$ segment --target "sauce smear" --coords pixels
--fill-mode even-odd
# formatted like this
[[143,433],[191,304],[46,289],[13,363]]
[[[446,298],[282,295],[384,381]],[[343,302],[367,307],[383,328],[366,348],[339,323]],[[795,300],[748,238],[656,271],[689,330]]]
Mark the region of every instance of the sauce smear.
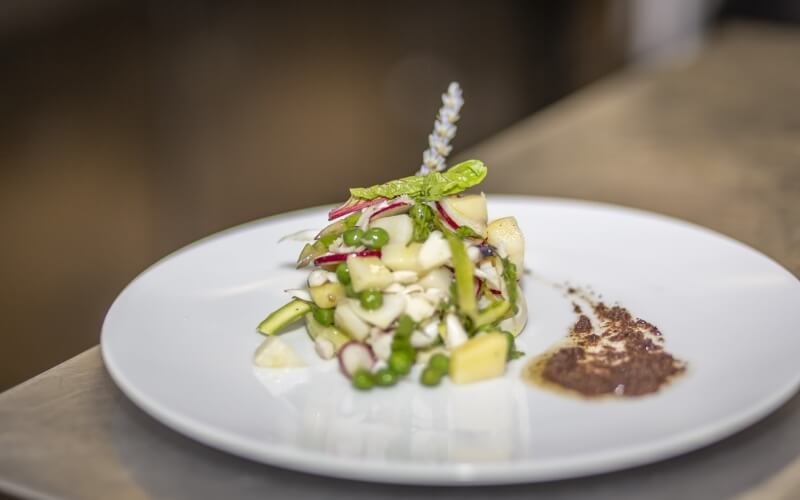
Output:
[[[564,390],[586,397],[612,396],[629,397],[653,393],[686,370],[686,364],[665,351],[663,335],[655,325],[634,316],[625,308],[619,305],[608,306],[602,302],[596,302],[582,294],[578,297],[591,309],[585,312],[580,305],[573,303],[573,310],[578,317],[571,329],[565,343],[534,359],[524,368],[523,377],[526,381],[549,389]],[[571,287],[566,292],[572,296],[580,293]]]

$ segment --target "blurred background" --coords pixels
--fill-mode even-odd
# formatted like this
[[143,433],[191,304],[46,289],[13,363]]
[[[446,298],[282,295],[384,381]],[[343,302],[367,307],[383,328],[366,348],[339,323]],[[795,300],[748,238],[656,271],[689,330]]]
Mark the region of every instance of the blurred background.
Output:
[[13,0],[0,3],[0,192],[0,340],[0,390],[6,389],[97,343],[104,314],[122,288],[155,260],[205,235],[239,223],[288,210],[343,200],[348,186],[369,184],[412,173],[418,168],[442,91],[452,79],[461,82],[467,100],[455,142],[456,154],[609,73],[656,65],[692,53],[716,25],[741,16],[766,22],[797,23],[800,19],[800,1],[653,0],[497,1],[324,2],[186,1]]

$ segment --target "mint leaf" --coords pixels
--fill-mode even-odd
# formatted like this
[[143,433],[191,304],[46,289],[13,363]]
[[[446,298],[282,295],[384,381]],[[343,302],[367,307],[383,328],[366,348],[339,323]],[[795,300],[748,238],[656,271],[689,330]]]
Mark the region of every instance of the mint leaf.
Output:
[[488,171],[487,167],[479,160],[468,160],[452,167],[444,172],[432,172],[424,176],[411,176],[364,188],[350,188],[351,197],[360,199],[369,200],[381,197],[388,198],[393,198],[403,195],[422,201],[436,201],[444,197],[459,193],[480,183],[485,177]]
[[351,197],[362,199],[369,200],[381,197],[386,198],[394,198],[403,195],[407,195],[413,197],[419,196],[422,191],[425,177],[421,176],[412,176],[398,179],[382,184],[364,188],[350,188]]

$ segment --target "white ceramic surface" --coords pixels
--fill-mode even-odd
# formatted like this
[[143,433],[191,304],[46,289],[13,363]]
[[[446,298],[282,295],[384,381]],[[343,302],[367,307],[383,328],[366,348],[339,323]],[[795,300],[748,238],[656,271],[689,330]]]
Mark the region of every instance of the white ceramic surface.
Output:
[[[250,223],[197,242],[160,261],[133,281],[114,302],[103,325],[102,352],[109,371],[122,390],[140,407],[170,427],[211,446],[266,463],[314,473],[372,481],[429,484],[478,484],[527,482],[587,475],[655,461],[697,448],[734,433],[769,413],[794,394],[800,382],[800,335],[800,281],[767,257],[733,240],[694,225],[635,210],[577,201],[523,197],[489,196],[491,218],[515,214],[527,238],[526,262],[536,273],[524,279],[531,320],[518,342],[528,356],[513,363],[506,377],[469,386],[426,389],[409,380],[392,389],[360,393],[351,389],[334,364],[316,358],[301,326],[284,335],[309,364],[308,368],[279,371],[254,370],[249,360],[262,339],[254,327],[268,312],[288,300],[282,290],[302,285],[307,272],[293,269],[300,242],[277,243],[279,236],[325,224],[325,209],[305,210]],[[638,399],[587,401],[555,394],[524,384],[518,375],[526,360],[563,338],[574,317],[569,300],[546,281],[591,287],[609,302],[617,301],[663,330],[668,351],[689,363],[688,373],[660,393]]]

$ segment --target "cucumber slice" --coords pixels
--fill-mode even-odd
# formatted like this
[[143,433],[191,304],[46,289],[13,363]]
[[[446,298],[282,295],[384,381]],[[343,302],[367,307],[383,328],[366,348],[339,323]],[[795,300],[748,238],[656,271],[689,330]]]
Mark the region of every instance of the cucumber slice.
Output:
[[341,347],[352,339],[339,329],[334,326],[325,327],[314,318],[312,313],[306,313],[305,318],[307,331],[311,339],[316,340],[319,336],[330,340],[333,344],[337,353]]
[[332,236],[338,237],[347,230],[355,226],[361,216],[361,212],[356,212],[327,226],[317,235],[317,239],[327,236],[334,235]]
[[311,305],[307,302],[297,299],[295,299],[271,313],[257,326],[260,333],[267,335],[274,335],[292,323],[298,320],[311,310]]

